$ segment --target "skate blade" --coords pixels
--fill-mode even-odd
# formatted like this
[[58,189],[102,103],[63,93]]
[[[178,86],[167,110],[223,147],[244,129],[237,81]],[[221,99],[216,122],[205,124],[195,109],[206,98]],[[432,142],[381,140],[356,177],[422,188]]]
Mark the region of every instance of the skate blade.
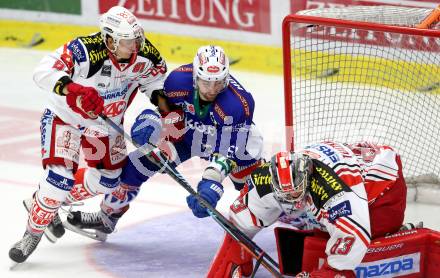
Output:
[[64,227],[69,230],[73,232],[90,238],[99,241],[104,242],[108,239],[107,238],[108,235],[102,232],[94,230],[86,230],[78,228],[70,224],[69,222],[65,221],[64,220],[63,225]]
[[[56,243],[58,238],[49,230],[46,228],[44,232],[45,237],[52,243]],[[23,200],[23,204],[28,213],[29,213],[32,200],[32,199],[26,199],[28,200]],[[30,200],[30,202],[28,201]]]

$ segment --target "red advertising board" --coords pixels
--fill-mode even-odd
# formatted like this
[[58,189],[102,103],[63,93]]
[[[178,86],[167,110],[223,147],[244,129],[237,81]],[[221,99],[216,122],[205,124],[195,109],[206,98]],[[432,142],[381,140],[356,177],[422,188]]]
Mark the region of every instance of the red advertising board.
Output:
[[125,7],[134,13],[138,18],[193,25],[245,31],[260,33],[270,33],[270,0],[172,0],[99,0],[99,13],[103,13],[113,6],[120,5]]
[[360,6],[389,5],[402,6],[415,7],[427,7],[426,3],[440,4],[438,0],[412,0],[402,1],[396,0],[392,1],[388,0],[291,0],[291,12],[296,13],[297,11],[306,9],[325,8],[341,7],[350,6]]

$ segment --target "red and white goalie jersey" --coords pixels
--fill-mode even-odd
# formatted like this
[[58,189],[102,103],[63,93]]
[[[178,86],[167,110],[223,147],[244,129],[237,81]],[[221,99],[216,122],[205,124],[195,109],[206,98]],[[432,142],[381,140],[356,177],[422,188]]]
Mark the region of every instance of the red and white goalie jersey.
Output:
[[303,200],[294,204],[290,203],[285,203],[275,195],[271,185],[272,181],[269,163],[264,164],[251,174],[240,196],[231,206],[230,217],[237,226],[249,236],[253,237],[259,230],[272,224],[280,219],[302,229],[318,228],[329,233],[330,237],[326,246],[327,264],[334,269],[345,270],[353,270],[358,266],[366,254],[367,248],[371,240],[370,215],[369,207],[381,193],[392,188],[399,175],[400,161],[396,152],[389,147],[372,145],[367,143],[348,145],[335,142],[322,142],[308,146],[300,152],[312,158],[313,168],[309,178],[309,183],[306,194]]
[[101,33],[96,33],[91,35],[77,38],[67,43],[42,59],[41,63],[34,72],[34,82],[45,91],[53,92],[50,96],[48,108],[58,116],[63,121],[77,127],[87,127],[97,124],[96,120],[85,119],[79,114],[72,111],[67,104],[65,97],[59,89],[71,80],[84,86],[89,86],[95,88],[104,100],[104,113],[116,123],[121,124],[125,112],[138,89],[149,97],[154,90],[162,89],[166,72],[166,65],[159,52],[146,38],[143,48],[129,60],[118,63],[114,57],[108,51],[101,37]]

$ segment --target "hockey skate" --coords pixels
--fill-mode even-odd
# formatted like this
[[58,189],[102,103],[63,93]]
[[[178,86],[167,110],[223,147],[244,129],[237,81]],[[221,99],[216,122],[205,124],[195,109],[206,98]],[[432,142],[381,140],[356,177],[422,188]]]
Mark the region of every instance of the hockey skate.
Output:
[[[63,224],[58,213],[56,213],[52,221],[47,227],[44,232],[44,234],[48,240],[52,243],[56,243],[57,239],[62,237],[64,235],[65,231]],[[29,198],[30,199],[23,200],[23,204],[26,210],[29,212],[31,208],[33,199]]]
[[64,227],[74,232],[93,239],[100,241],[106,241],[108,235],[115,231],[115,227],[119,219],[123,213],[117,214],[108,215],[101,211],[89,213],[85,212],[77,211],[73,211],[75,212],[70,212],[70,214],[65,222],[63,223]]
[[10,259],[17,263],[21,263],[25,261],[32,253],[36,248],[42,237],[43,233],[39,234],[33,234],[27,231],[26,231],[22,239],[13,245],[14,246],[10,249],[9,254]]

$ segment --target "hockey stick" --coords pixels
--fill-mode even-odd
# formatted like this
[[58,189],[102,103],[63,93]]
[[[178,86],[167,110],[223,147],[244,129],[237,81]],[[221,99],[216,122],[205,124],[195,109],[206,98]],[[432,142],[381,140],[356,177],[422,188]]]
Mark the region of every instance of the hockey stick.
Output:
[[278,270],[279,266],[277,262],[260,248],[256,243],[234,225],[197,193],[185,179],[160,151],[157,153],[152,150],[158,147],[148,142],[149,147],[140,146],[135,142],[132,139],[125,131],[106,116],[100,113],[99,117],[103,119],[108,124],[118,132],[123,135],[125,139],[131,142],[135,146],[139,148],[147,158],[154,163],[159,165],[164,172],[166,173],[197,199],[200,204],[207,209],[208,212],[215,221],[229,234],[244,248],[275,277],[283,277]]

